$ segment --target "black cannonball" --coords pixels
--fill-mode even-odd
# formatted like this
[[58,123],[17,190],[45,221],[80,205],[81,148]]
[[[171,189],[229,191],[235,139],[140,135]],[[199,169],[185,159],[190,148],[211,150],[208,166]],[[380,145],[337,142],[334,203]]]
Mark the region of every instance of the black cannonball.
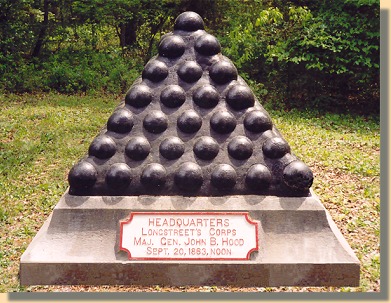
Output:
[[212,138],[207,136],[203,136],[196,141],[193,147],[193,151],[195,155],[199,158],[203,160],[211,160],[215,158],[219,152],[219,145],[216,140]]
[[180,66],[177,72],[180,79],[188,83],[192,83],[197,81],[201,78],[203,71],[200,65],[193,61],[188,61],[186,62]]
[[202,170],[197,164],[190,162],[186,162],[180,166],[176,172],[174,177],[174,181],[177,187],[184,191],[188,192],[192,192],[197,190],[201,187],[203,183],[203,179]]
[[210,120],[210,125],[212,129],[218,133],[223,134],[227,134],[232,132],[236,127],[236,120],[234,116],[228,112],[226,111],[220,111],[213,114]]
[[143,125],[146,130],[151,133],[156,134],[164,132],[167,129],[168,125],[168,120],[166,116],[163,112],[159,111],[152,111],[146,115],[143,121]]
[[168,69],[165,63],[157,60],[154,60],[147,63],[142,73],[142,77],[143,79],[147,79],[153,82],[159,82],[165,79],[168,75]]
[[235,169],[231,166],[227,164],[221,164],[216,167],[213,171],[211,175],[211,181],[212,185],[218,189],[231,189],[235,186],[237,179],[237,175]]
[[174,59],[179,57],[182,56],[185,51],[186,47],[185,43],[181,37],[176,35],[172,35],[164,38],[160,43],[158,47],[160,56],[167,57],[167,58]]
[[238,136],[236,137],[235,137],[229,142],[228,147],[228,151],[229,155],[235,159],[240,160],[245,160],[251,157],[251,156],[253,152],[253,143],[246,137],[242,136]]
[[118,190],[122,190],[127,188],[131,182],[132,178],[132,174],[130,169],[129,166],[124,163],[116,163],[112,165],[111,165],[106,175],[105,180],[107,184],[110,189]]
[[209,72],[210,78],[216,83],[222,85],[222,84],[226,84],[232,81],[237,79],[238,73],[236,68],[231,62],[227,61],[219,61],[212,65]]
[[90,163],[85,161],[81,161],[72,167],[68,175],[68,181],[70,186],[70,190],[79,193],[87,193],[89,189],[93,187],[97,180],[97,172],[94,166]]
[[132,129],[134,124],[133,117],[130,111],[124,108],[117,110],[112,114],[108,120],[107,125],[107,129],[114,132],[123,134],[128,132]]
[[193,31],[204,29],[204,24],[203,20],[201,16],[194,12],[184,12],[177,17],[174,24],[174,30]]
[[248,187],[253,190],[259,191],[266,190],[270,185],[272,180],[272,176],[270,171],[269,170],[265,165],[259,164],[253,164],[248,170],[246,175],[245,182]]
[[166,170],[161,164],[155,163],[154,163],[147,165],[143,170],[140,179],[140,180],[143,185],[148,188],[157,189],[161,188],[165,183],[166,182],[167,174]]
[[101,135],[97,137],[96,137],[93,141],[89,147],[89,154],[90,156],[94,156],[100,159],[107,159],[111,157],[115,154],[117,149],[116,144],[113,139],[106,135]]
[[313,174],[309,167],[301,161],[297,160],[292,162],[285,167],[283,171],[283,180],[286,185],[292,189],[298,191],[304,191],[308,190],[311,186],[313,182]]
[[256,133],[260,133],[272,129],[272,122],[270,118],[267,114],[262,111],[256,110],[255,110],[246,114],[246,115],[243,122],[245,128],[250,131]]
[[125,97],[125,102],[129,105],[134,106],[132,107],[139,108],[146,107],[152,100],[152,94],[151,89],[147,86],[143,84],[139,84],[134,86],[127,92],[127,93]]
[[217,54],[221,51],[221,47],[220,44],[217,39],[213,36],[209,34],[205,34],[197,39],[194,46],[196,51],[202,55],[209,56],[211,56]]
[[265,156],[269,158],[275,159],[280,158],[286,154],[290,152],[290,148],[287,142],[281,138],[277,137],[273,137],[275,138],[270,138],[266,140],[263,144],[262,149]]
[[161,143],[159,147],[159,151],[161,155],[165,158],[169,160],[172,160],[180,158],[183,154],[185,150],[185,146],[182,140],[177,137],[170,137],[165,139],[161,142]]
[[187,110],[180,115],[177,120],[177,125],[180,130],[185,133],[194,133],[198,131],[201,128],[202,124],[202,119],[196,111],[192,110]]
[[180,86],[176,85],[169,85],[162,90],[160,97],[161,102],[166,106],[170,108],[175,108],[180,106],[184,103],[186,99],[186,95],[185,92]]
[[226,97],[226,101],[229,105],[232,108],[239,111],[253,106],[254,104],[255,99],[253,94],[251,90],[248,86],[242,85],[236,85],[232,87],[231,87],[228,92]]
[[196,89],[193,94],[193,99],[194,103],[200,107],[209,109],[215,107],[218,103],[220,98],[219,94],[213,86],[209,85],[205,85]]
[[125,148],[125,154],[130,158],[136,161],[140,161],[143,160],[149,155],[151,148],[149,141],[146,138],[142,137],[135,137],[131,139],[130,139]]

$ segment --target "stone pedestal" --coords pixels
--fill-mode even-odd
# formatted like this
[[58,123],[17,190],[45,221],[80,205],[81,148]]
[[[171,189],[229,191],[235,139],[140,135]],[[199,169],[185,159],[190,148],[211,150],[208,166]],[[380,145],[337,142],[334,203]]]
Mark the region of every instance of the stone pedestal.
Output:
[[[22,285],[80,284],[89,285],[109,284],[135,285],[223,285],[272,287],[273,286],[359,286],[360,265],[358,260],[318,198],[311,192],[310,197],[284,197],[251,195],[216,197],[148,196],[94,196],[90,197],[72,196],[66,192],[21,258],[20,271],[20,280]],[[234,261],[129,261],[126,252],[119,250],[120,221],[128,218],[130,213],[136,211],[181,211],[248,212],[252,219],[259,222],[258,234],[259,244],[259,251],[252,254],[250,260]]]

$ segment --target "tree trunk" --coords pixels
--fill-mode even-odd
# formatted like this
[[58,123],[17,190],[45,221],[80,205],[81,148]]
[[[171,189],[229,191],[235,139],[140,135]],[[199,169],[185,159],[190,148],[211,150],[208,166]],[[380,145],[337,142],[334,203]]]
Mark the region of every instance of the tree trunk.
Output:
[[146,53],[144,60],[145,65],[149,59],[150,59],[153,46],[153,44],[155,41],[155,37],[157,33],[161,30],[167,18],[167,14],[161,18],[159,23],[154,27],[151,28],[151,36],[149,40],[149,44],[148,49]]
[[48,27],[49,19],[49,4],[50,0],[44,0],[44,17],[40,31],[38,37],[37,41],[34,48],[32,52],[32,57],[37,57],[39,56],[45,39],[46,33]]
[[138,24],[137,20],[134,19],[130,21],[129,22],[120,24],[120,46],[123,48],[133,45],[136,41],[137,35],[137,28]]
[[96,24],[94,23],[92,23],[91,26],[92,37],[91,42],[92,49],[95,50],[97,49],[98,39],[96,32]]

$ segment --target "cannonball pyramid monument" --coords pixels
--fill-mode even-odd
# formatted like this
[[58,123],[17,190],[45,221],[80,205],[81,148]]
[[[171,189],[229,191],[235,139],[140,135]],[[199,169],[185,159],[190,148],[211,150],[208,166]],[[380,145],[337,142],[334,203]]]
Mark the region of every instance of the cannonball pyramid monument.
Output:
[[[69,188],[21,258],[20,277],[22,285],[50,284],[235,285],[242,286],[358,286],[361,265],[327,212],[311,189],[313,175],[310,169],[292,153],[289,145],[274,125],[272,120],[230,60],[221,54],[221,46],[218,40],[204,30],[204,22],[198,14],[186,11],[176,18],[173,32],[163,36],[158,47],[159,54],[146,64],[141,77],[135,81],[100,133],[90,144],[87,155],[71,168],[68,176]],[[244,214],[248,223],[243,223],[238,216]]]

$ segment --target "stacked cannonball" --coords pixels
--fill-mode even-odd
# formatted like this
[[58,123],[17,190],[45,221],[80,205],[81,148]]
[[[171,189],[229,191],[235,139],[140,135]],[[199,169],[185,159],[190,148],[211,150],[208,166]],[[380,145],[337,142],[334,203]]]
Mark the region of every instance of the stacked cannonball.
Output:
[[299,196],[308,195],[313,179],[312,171],[291,153],[290,147],[274,126],[270,117],[260,104],[231,61],[221,54],[221,46],[215,37],[205,32],[203,19],[194,12],[185,12],[176,19],[173,32],[163,36],[158,47],[160,53],[147,63],[140,78],[135,82],[127,93],[125,99],[108,119],[106,126],[90,145],[88,155],[73,167],[69,173],[70,195],[168,195],[197,196],[245,195],[253,194],[287,196]]

